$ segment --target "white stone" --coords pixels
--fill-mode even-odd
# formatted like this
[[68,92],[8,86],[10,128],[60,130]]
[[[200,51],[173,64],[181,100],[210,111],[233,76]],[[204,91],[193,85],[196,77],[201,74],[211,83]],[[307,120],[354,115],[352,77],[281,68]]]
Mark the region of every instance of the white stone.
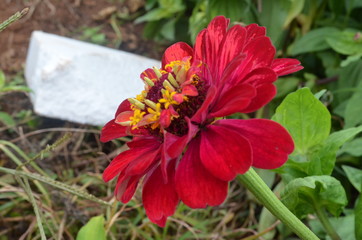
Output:
[[144,87],[140,74],[146,69],[154,66],[159,67],[161,62],[155,60],[129,53],[108,48],[38,31],[34,31],[32,35],[26,63],[25,75],[28,85],[32,90],[31,99],[36,113],[44,116],[66,120],[84,124],[102,125],[112,119],[119,104],[126,98],[134,97],[142,91]]

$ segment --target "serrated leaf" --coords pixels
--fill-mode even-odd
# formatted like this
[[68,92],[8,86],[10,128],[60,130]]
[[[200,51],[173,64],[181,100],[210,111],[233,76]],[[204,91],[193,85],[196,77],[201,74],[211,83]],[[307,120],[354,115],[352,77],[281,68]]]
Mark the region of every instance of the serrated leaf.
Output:
[[289,132],[294,140],[295,146],[294,154],[299,154],[306,155],[310,149],[323,143],[328,137],[330,131],[331,121],[331,117],[329,112],[325,106],[318,100],[314,96],[308,88],[302,88],[293,93],[289,94],[278,107],[272,119],[285,127]]
[[338,180],[330,176],[310,176],[308,177],[295,179],[288,183],[281,195],[283,203],[294,213],[299,217],[304,217],[308,214],[315,212],[314,208],[326,208],[329,212],[335,216],[339,216],[345,206],[348,202],[346,196],[344,188]]
[[296,55],[309,52],[314,52],[324,50],[330,48],[330,47],[326,41],[326,38],[331,35],[335,33],[339,33],[340,31],[336,28],[330,27],[327,27],[323,28],[319,28],[310,31],[292,44],[289,50],[291,55]]
[[346,174],[348,179],[355,188],[361,193],[362,189],[361,190],[362,184],[362,170],[352,167],[344,165],[342,167]]
[[106,240],[106,234],[104,226],[104,222],[105,220],[103,216],[103,215],[100,216],[92,217],[85,226],[82,227],[78,233],[77,236],[76,240]]

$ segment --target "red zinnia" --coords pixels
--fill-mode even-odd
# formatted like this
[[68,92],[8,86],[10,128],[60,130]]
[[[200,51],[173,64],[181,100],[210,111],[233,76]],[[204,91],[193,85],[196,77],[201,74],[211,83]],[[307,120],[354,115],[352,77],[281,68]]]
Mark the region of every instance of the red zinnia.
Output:
[[265,36],[265,28],[254,24],[244,27],[236,25],[227,30],[230,21],[221,15],[213,19],[207,28],[198,34],[194,48],[182,42],[170,46],[164,53],[161,69],[154,68],[145,70],[141,75],[145,85],[145,90],[134,98],[123,101],[120,105],[113,120],[106,124],[102,130],[101,138],[104,142],[127,135],[135,136],[133,140],[127,143],[129,150],[123,152],[116,157],[105,170],[103,176],[104,181],[108,181],[118,176],[115,192],[116,198],[124,203],[128,202],[132,197],[140,180],[144,176],[142,197],[146,212],[151,221],[161,226],[165,225],[167,217],[173,214],[180,199],[190,208],[202,208],[208,205],[213,206],[221,204],[226,198],[229,181],[234,179],[237,174],[243,174],[252,166],[265,169],[277,168],[284,164],[294,147],[292,139],[286,130],[276,122],[264,119],[238,120],[221,118],[237,112],[246,113],[255,111],[269,102],[276,95],[276,89],[273,83],[279,76],[288,74],[302,69],[298,60],[292,59],[275,59],[275,50],[269,38]]

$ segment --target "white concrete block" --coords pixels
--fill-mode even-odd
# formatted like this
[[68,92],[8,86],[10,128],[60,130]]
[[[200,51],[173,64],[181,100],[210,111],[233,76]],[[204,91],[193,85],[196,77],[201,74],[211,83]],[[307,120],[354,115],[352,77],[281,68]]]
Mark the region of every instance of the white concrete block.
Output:
[[66,120],[84,124],[102,125],[114,117],[115,112],[120,102],[129,97],[134,97],[143,90],[143,83],[139,76],[146,69],[154,66],[159,67],[161,62],[133,54],[104,47],[38,31],[34,31],[32,35],[27,57],[25,74],[28,85],[32,90],[31,99],[33,103],[35,112],[44,116]]

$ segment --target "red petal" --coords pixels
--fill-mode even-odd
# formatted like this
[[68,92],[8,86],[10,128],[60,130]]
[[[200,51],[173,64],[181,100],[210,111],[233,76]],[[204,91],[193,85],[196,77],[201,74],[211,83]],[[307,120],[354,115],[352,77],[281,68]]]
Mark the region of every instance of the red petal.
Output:
[[167,217],[173,215],[179,200],[178,196],[175,189],[174,177],[175,171],[175,161],[172,161],[168,166],[167,173],[168,175],[168,179],[167,183],[164,183],[162,175],[160,166],[156,168],[147,179],[144,185],[142,194],[143,204],[147,215],[151,221],[164,228]]
[[225,120],[220,120],[215,124],[235,129],[249,141],[252,148],[253,156],[253,163],[252,165],[258,168],[269,169],[277,168],[283,165],[288,159],[288,154],[292,153],[294,148],[294,144],[292,139],[288,132],[279,124],[273,121],[265,119],[236,120],[235,120],[229,119]]
[[130,118],[133,117],[134,113],[133,111],[126,111],[122,112],[116,116],[115,122],[117,123],[121,123],[125,122],[130,121]]
[[152,80],[153,78],[154,80],[158,78],[156,74],[152,68],[149,68],[147,69],[143,72],[141,73],[140,77],[143,81],[144,79],[144,77],[146,77]]
[[236,86],[231,88],[230,88],[220,96],[218,102],[217,100],[215,104],[210,111],[210,117],[223,117],[238,112],[240,112],[248,106],[253,98],[256,94],[255,88],[247,84],[240,84]]
[[140,176],[128,176],[121,175],[118,179],[114,194],[115,194],[117,200],[122,201],[120,202],[126,203],[131,199],[134,194],[138,184],[139,180],[142,177]]
[[251,85],[256,87],[262,85],[266,83],[272,83],[277,80],[277,76],[275,72],[272,69],[268,68],[257,68],[248,74],[242,82],[245,83],[247,83]]
[[276,94],[276,87],[272,84],[265,84],[256,88],[256,97],[254,97],[251,101],[251,102],[246,108],[241,111],[244,113],[254,112],[264,106],[272,100]]
[[188,56],[193,56],[193,49],[187,44],[183,42],[180,42],[176,43],[167,48],[163,56],[162,61],[162,67],[164,68],[165,66],[173,61],[179,60],[179,61]]
[[[142,154],[143,155],[139,157],[130,162],[125,171],[126,175],[143,175],[150,169],[152,165],[158,161],[160,161],[161,156],[160,155],[160,147],[157,148],[149,149]],[[142,149],[138,150],[142,152]]]
[[194,137],[198,130],[198,128],[196,125],[192,124],[190,119],[186,117],[186,120],[188,124],[188,133],[185,135],[181,137],[175,135],[168,132],[165,132],[164,139],[164,145],[168,159],[176,158],[179,157],[191,139]]
[[224,39],[219,50],[218,57],[218,67],[219,69],[218,74],[220,74],[216,77],[220,78],[225,69],[232,60],[241,53],[244,47],[246,36],[246,29],[239,25],[235,25],[227,31],[226,37]]
[[100,137],[101,142],[107,142],[114,139],[122,137],[129,135],[126,133],[127,127],[119,125],[120,124],[115,123],[115,119],[114,119],[110,121],[102,128],[101,132]]
[[143,138],[137,138],[133,141],[128,143],[130,149],[123,152],[113,159],[109,166],[104,170],[103,175],[103,179],[106,183],[119,174],[133,161],[138,161],[144,157],[145,155],[149,154],[158,149],[160,145],[158,141],[156,141],[152,138],[153,139]]
[[264,27],[259,26],[256,24],[251,24],[245,27],[247,31],[247,40],[249,41],[253,40],[253,39],[261,36],[265,36],[266,34],[266,28]]
[[[202,54],[202,61],[209,67],[210,71],[214,76],[218,76],[219,57],[218,55],[221,44],[226,34],[226,31],[229,23],[229,19],[227,19],[223,16],[218,16],[213,19],[208,26],[206,31],[202,38],[201,46],[195,46],[196,50],[201,48]],[[196,42],[196,44],[200,44],[200,42]]]
[[131,110],[130,103],[128,100],[124,100],[119,106],[115,114],[115,118],[122,112],[126,111],[130,111]]
[[252,163],[252,154],[249,142],[240,134],[233,130],[229,130],[228,128],[215,125],[209,125],[206,130],[202,131],[201,134],[200,157],[204,167],[216,177],[222,180],[227,181],[234,179],[236,175],[245,173],[250,167]]
[[183,95],[192,96],[197,96],[198,94],[197,88],[193,85],[187,85],[182,88],[182,93]]
[[194,138],[179,164],[177,168],[175,178],[176,190],[181,200],[188,206],[192,208],[203,208],[208,205],[213,206],[220,205],[225,199],[227,195],[228,185],[228,181],[223,181],[215,177],[207,171],[201,162],[199,155],[200,143],[200,138]]
[[258,37],[247,44],[242,52],[245,54],[245,58],[242,62],[240,66],[237,70],[238,72],[238,78],[234,78],[232,82],[242,80],[247,74],[258,68],[270,67],[275,55],[275,49],[268,37]]
[[272,68],[278,76],[281,76],[293,73],[303,69],[303,66],[300,66],[300,62],[296,59],[282,58],[278,58],[280,59],[275,59],[272,64]]
[[218,92],[218,88],[212,85],[208,90],[206,97],[200,108],[197,111],[192,117],[191,120],[193,122],[200,123],[204,122],[209,112],[210,105],[213,103]]

